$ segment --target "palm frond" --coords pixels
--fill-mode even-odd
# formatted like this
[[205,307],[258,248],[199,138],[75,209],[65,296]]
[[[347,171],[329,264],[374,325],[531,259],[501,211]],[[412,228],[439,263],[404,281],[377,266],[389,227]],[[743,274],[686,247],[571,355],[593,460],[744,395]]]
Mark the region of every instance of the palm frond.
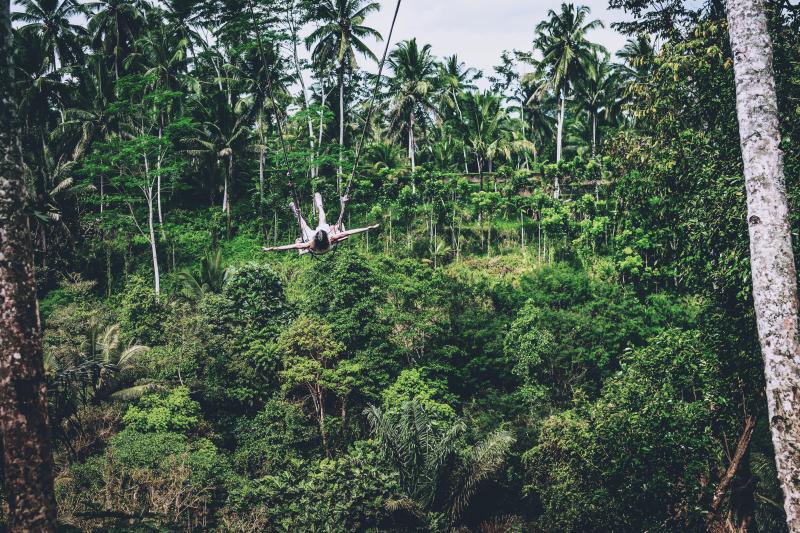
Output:
[[450,514],[453,521],[458,520],[470,502],[481,482],[493,475],[502,466],[509,451],[515,440],[511,433],[505,430],[496,430],[473,448],[465,465],[463,473],[452,496],[452,502]]

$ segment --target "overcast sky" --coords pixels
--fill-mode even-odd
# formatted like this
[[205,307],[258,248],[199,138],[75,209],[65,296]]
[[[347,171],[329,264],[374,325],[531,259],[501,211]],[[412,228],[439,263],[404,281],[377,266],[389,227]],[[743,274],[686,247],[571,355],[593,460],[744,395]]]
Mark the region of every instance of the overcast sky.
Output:
[[[535,25],[547,18],[547,11],[551,9],[558,11],[563,0],[403,0],[392,40],[393,44],[415,36],[420,44],[431,44],[434,55],[440,59],[454,53],[469,66],[483,71],[485,77],[493,74],[493,66],[499,64],[502,51],[515,49],[531,51]],[[613,54],[624,45],[625,37],[611,28],[611,23],[628,18],[622,11],[608,9],[608,0],[574,0],[576,4],[589,6],[591,19],[600,19],[606,27],[589,33],[590,39],[603,45]],[[380,11],[369,16],[366,23],[380,32],[386,38],[396,4],[395,0],[378,0],[382,6]],[[379,58],[383,50],[383,43],[367,42]],[[374,73],[377,67],[360,58],[360,66]],[[301,55],[308,57],[309,53],[301,46]],[[489,84],[485,80],[478,84],[485,89]],[[12,11],[19,6],[12,0]],[[307,28],[307,34],[313,28]]]
[[[467,65],[483,70],[485,77],[493,73],[492,67],[498,64],[502,50],[531,50],[535,26],[546,17],[549,9],[558,11],[562,0],[403,0],[393,38],[394,43],[413,37],[421,44],[431,44],[433,53],[439,58],[456,53]],[[610,28],[611,23],[622,19],[625,15],[620,11],[607,9],[608,0],[579,0],[575,3],[586,5],[591,9],[590,18],[602,20],[606,27],[590,33],[588,38],[607,47],[612,54],[624,45],[625,37]],[[379,13],[370,15],[366,23],[387,37],[396,0],[381,0],[382,8]],[[374,44],[373,50],[378,57],[382,51],[382,47]]]

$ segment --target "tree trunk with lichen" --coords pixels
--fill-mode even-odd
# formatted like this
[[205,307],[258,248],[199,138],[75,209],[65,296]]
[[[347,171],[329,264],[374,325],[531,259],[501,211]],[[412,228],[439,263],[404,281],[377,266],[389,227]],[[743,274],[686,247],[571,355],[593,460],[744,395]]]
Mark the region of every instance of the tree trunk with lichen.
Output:
[[53,485],[52,454],[47,415],[41,339],[41,329],[38,311],[31,237],[24,212],[25,188],[16,146],[16,120],[12,89],[10,0],[0,0],[0,121],[0,431],[2,435],[4,487],[8,503],[8,527],[10,531],[56,531],[56,508]]
[[800,348],[797,325],[798,304],[795,266],[784,177],[783,155],[781,150],[777,103],[772,62],[772,45],[768,30],[765,9],[761,0],[728,0],[727,7],[730,42],[733,51],[737,109],[748,209],[747,220],[749,229],[753,294],[759,336],[765,367],[767,405],[779,481],[783,490],[788,529],[793,532],[800,532]]

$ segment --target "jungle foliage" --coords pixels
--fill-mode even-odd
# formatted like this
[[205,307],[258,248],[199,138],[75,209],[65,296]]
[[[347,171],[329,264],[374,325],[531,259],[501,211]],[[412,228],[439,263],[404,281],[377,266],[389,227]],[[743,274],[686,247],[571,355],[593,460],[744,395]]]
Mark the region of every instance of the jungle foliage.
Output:
[[[730,52],[724,16],[717,1],[691,4],[611,0],[633,16],[618,28],[631,38],[615,56],[590,40],[597,23],[586,8],[567,4],[531,25],[531,50],[505,52],[492,73],[479,72],[415,39],[393,43],[354,182],[347,227],[380,222],[380,227],[319,258],[265,255],[260,248],[294,241],[299,230],[288,208],[290,171],[309,217],[312,192],[322,192],[335,218],[337,196],[351,173],[376,70],[371,13],[394,6],[357,0],[215,0],[151,2],[139,0],[21,0],[16,3],[14,41],[21,134],[41,302],[60,521],[83,531],[704,531],[716,491],[747,419],[755,415],[756,429],[720,512],[736,524],[751,521],[760,532],[785,529],[766,421],[762,371],[750,293],[746,214]],[[787,191],[794,206],[799,193],[800,12],[788,2],[768,2],[786,158]]]

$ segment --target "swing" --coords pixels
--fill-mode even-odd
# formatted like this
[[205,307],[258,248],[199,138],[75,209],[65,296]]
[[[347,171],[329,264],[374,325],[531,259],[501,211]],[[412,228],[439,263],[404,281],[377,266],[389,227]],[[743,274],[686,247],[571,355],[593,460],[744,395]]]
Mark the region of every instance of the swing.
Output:
[[[300,235],[294,244],[263,248],[263,252],[297,250],[300,255],[308,254],[319,255],[335,250],[338,244],[351,236],[378,228],[380,224],[349,230],[344,228],[344,218],[361,152],[380,85],[382,73],[402,0],[398,0],[377,75],[360,138],[357,144],[352,171],[348,179],[344,194],[340,198],[340,209],[338,219],[334,225],[328,225],[320,194],[315,192],[314,203],[318,216],[317,226],[313,231],[304,218],[300,209],[299,197],[292,177],[288,154],[283,136],[279,109],[276,103],[272,87],[271,72],[267,76],[267,89],[275,113],[277,131],[287,171],[287,180],[291,195],[290,207],[299,225]],[[262,61],[264,57],[260,32],[257,39]],[[248,4],[251,15],[255,21],[251,0]]]
[[[341,219],[332,226],[327,223],[325,212],[322,203],[321,195],[317,192],[314,197],[314,202],[318,215],[318,223],[316,229],[312,230],[303,217],[298,207],[293,200],[289,205],[300,225],[301,235],[294,244],[274,247],[263,247],[264,252],[277,251],[298,250],[300,255],[311,253],[315,255],[320,255],[335,249],[338,243],[347,240],[350,236],[378,228],[379,224],[346,231]],[[344,213],[347,197],[341,199],[342,204],[340,213]]]

